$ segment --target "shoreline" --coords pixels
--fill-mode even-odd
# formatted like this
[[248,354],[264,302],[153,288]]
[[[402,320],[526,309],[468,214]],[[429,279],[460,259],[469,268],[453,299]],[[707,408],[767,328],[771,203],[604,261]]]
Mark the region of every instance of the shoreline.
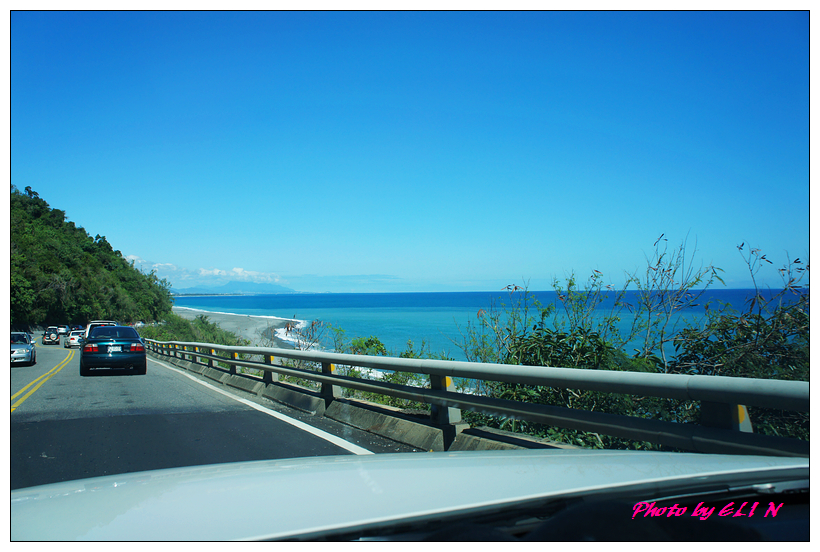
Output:
[[172,313],[191,321],[200,315],[205,315],[209,321],[230,332],[250,341],[252,346],[265,346],[277,348],[292,349],[296,348],[293,342],[284,338],[288,329],[300,325],[303,321],[272,316],[248,315],[243,315],[232,313],[216,312],[184,307],[172,306]]

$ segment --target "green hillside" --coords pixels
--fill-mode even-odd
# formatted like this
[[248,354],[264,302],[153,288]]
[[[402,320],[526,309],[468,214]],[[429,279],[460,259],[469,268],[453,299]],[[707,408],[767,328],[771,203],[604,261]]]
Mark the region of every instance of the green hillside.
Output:
[[124,323],[158,320],[171,311],[170,284],[153,274],[143,274],[110,245],[104,236],[91,237],[84,229],[65,219],[65,211],[53,209],[28,186],[23,193],[12,185],[10,207],[11,240],[10,287],[11,324],[16,326],[73,323],[83,324],[95,319],[112,319]]

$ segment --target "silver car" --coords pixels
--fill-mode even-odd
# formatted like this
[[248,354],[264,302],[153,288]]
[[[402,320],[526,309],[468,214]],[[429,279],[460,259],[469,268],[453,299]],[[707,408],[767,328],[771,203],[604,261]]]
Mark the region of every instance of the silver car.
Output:
[[71,331],[64,341],[64,347],[67,348],[78,347],[78,348],[82,346],[82,344],[85,332],[84,330],[75,330]]
[[28,333],[20,332],[11,332],[11,364],[25,363],[33,366],[36,362],[36,349]]

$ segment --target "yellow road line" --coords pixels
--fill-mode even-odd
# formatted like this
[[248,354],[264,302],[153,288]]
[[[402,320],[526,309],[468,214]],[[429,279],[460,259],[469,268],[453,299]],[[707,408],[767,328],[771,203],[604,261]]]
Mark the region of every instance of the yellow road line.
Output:
[[36,391],[42,385],[49,379],[55,375],[70,362],[76,352],[72,349],[65,359],[60,363],[49,371],[38,378],[16,393],[11,396],[10,400],[13,400],[30,388],[31,388],[26,394],[11,406],[11,413]]

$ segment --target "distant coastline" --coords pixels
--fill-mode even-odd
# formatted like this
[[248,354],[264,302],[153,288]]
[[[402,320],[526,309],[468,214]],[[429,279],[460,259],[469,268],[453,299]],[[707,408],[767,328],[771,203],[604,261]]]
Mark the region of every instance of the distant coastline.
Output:
[[172,295],[213,295],[280,294],[299,293],[294,290],[277,284],[240,281],[232,281],[219,285],[204,286],[202,285],[185,288],[172,288],[170,291]]
[[234,296],[257,295],[266,295],[268,294],[250,293],[192,293],[172,293],[171,296],[174,297],[197,297],[220,296]]

